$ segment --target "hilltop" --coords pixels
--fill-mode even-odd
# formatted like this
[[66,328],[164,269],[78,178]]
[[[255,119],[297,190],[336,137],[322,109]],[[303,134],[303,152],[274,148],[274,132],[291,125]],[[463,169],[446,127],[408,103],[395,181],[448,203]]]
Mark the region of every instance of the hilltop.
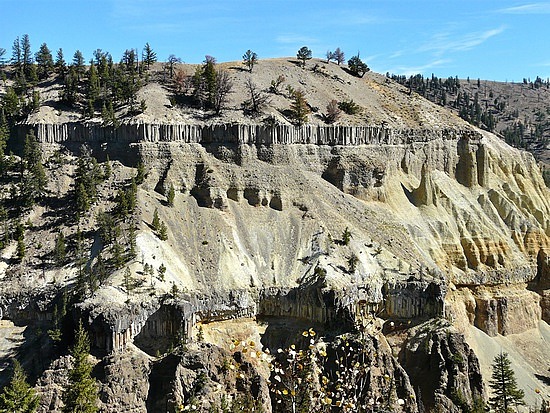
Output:
[[[351,75],[345,66],[314,59],[308,61],[305,68],[300,67],[299,61],[292,58],[259,60],[250,74],[240,61],[216,64],[216,69],[226,70],[233,86],[221,114],[216,116],[209,110],[201,109],[199,104],[193,101],[193,88],[190,79],[199,65],[175,64],[173,69],[174,73],[172,80],[163,64],[157,63],[150,68],[136,93],[136,108],[143,99],[147,108],[142,113],[136,114],[128,113],[130,107],[122,102],[116,109],[119,120],[123,122],[164,123],[240,123],[249,124],[261,122],[265,117],[273,116],[278,123],[291,124],[292,120],[285,116],[292,102],[292,90],[303,90],[311,112],[307,122],[313,124],[326,124],[323,119],[328,104],[334,99],[339,102],[352,101],[358,106],[356,115],[343,114],[336,124],[379,125],[386,122],[391,128],[445,127],[457,125],[458,120],[449,116],[438,107],[416,96],[408,96],[407,89],[379,74],[368,72],[361,78]],[[63,80],[53,77],[37,83],[33,90],[40,92],[40,105],[26,118],[25,123],[59,123],[76,120],[102,122],[101,111],[96,109],[93,117],[82,114],[86,110],[84,92],[71,107],[62,102]],[[249,78],[269,100],[259,116],[247,116],[242,107],[243,102],[251,98],[246,83]],[[270,91],[272,83],[276,81],[282,77],[276,93]],[[85,80],[80,90],[85,91]]]

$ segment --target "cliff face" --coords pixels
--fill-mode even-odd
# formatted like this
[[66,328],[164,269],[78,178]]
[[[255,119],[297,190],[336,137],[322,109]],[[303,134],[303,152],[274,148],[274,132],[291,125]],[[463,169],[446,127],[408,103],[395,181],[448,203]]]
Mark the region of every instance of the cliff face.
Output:
[[[458,409],[460,399],[470,404],[485,394],[476,357],[460,333],[473,325],[490,336],[515,334],[538,328],[540,318],[548,320],[548,259],[550,244],[550,198],[533,158],[501,143],[495,136],[468,128],[391,130],[386,127],[314,127],[231,125],[206,126],[129,124],[114,130],[83,124],[33,125],[36,136],[50,152],[61,146],[75,150],[82,141],[91,145],[100,159],[107,153],[133,165],[139,157],[147,167],[147,178],[137,193],[142,223],[150,223],[155,207],[168,227],[168,242],[160,242],[143,224],[136,240],[142,262],[166,265],[166,281],[158,285],[158,292],[175,285],[179,292],[167,299],[161,294],[138,293],[132,297],[122,297],[115,285],[105,286],[79,307],[89,324],[95,346],[108,351],[125,351],[133,345],[151,356],[167,351],[176,336],[192,341],[200,324],[258,316],[268,319],[304,320],[341,331],[366,324],[376,316],[410,325],[432,318],[446,318],[459,329],[437,326],[426,337],[422,328],[411,329],[400,350],[404,381],[411,380],[416,396],[428,406],[443,406],[450,411]],[[185,399],[185,382],[178,391],[176,361],[166,382]],[[172,184],[176,191],[174,207],[163,206],[164,195]],[[343,240],[346,229],[350,231],[349,241]],[[7,305],[3,312],[14,314]]]

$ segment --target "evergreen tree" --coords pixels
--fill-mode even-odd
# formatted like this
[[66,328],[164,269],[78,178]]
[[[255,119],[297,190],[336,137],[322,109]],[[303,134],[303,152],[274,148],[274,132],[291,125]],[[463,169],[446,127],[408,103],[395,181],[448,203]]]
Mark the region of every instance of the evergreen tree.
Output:
[[170,207],[174,206],[175,192],[175,190],[173,185],[171,182],[167,195],[167,200],[168,204]]
[[137,56],[134,49],[127,49],[124,53],[119,66],[118,77],[118,83],[120,95],[120,98],[131,104],[133,111],[133,107],[137,92],[140,86],[140,82],[138,74],[137,61]]
[[216,77],[217,73],[216,68],[216,59],[212,56],[207,55],[205,57],[202,74],[202,79],[204,83],[204,87],[203,88],[206,92],[206,101],[210,107],[213,107],[215,98],[216,90],[216,84],[217,80]]
[[144,162],[139,161],[137,165],[137,173],[135,179],[136,184],[139,185],[143,183],[146,176],[145,165],[142,163]]
[[32,206],[37,198],[43,195],[47,182],[46,175],[41,160],[42,155],[40,147],[32,129],[29,134],[26,135],[23,153],[23,158],[22,162],[24,170],[21,193],[22,191],[23,204],[27,206]]
[[293,96],[293,102],[290,109],[292,117],[296,124],[300,126],[307,122],[308,116],[310,112],[307,102],[304,95],[304,92],[300,90],[294,91]]
[[63,264],[66,258],[66,246],[65,239],[64,235],[62,231],[60,231],[56,239],[54,249],[54,256],[55,262],[58,266]]
[[355,56],[348,60],[348,67],[352,74],[356,76],[363,77],[365,73],[369,71],[370,70],[366,64],[360,59],[359,54]]
[[13,363],[14,371],[10,383],[4,387],[2,394],[0,394],[0,413],[31,413],[37,410],[39,403],[39,398],[27,382],[25,373],[22,367],[18,361],[14,359]]
[[346,227],[342,234],[342,241],[341,239],[342,244],[347,246],[350,242],[352,237],[352,234],[348,227]]
[[53,57],[51,52],[46,43],[43,43],[40,47],[39,51],[35,55],[35,60],[37,64],[38,68],[38,77],[41,79],[45,79],[50,75],[53,70],[54,66]]
[[257,62],[258,58],[257,54],[249,49],[250,50],[247,50],[243,56],[243,64],[248,67],[249,72],[252,72],[253,68]]
[[158,236],[160,240],[166,241],[168,238],[167,227],[164,221],[160,221],[158,231]]
[[97,403],[98,401],[98,388],[96,380],[91,377],[92,367],[91,363],[88,361],[90,346],[88,334],[84,329],[81,320],[75,333],[75,343],[70,352],[73,358],[73,366],[69,373],[69,383],[62,395],[64,405],[61,412],[68,413],[94,413],[98,411]]
[[14,88],[12,87],[7,87],[4,95],[1,100],[3,111],[3,113],[6,117],[7,121],[9,121],[13,124],[17,119],[21,113],[21,107],[19,98]]
[[116,202],[116,212],[118,217],[122,219],[126,217],[128,215],[129,211],[128,203],[127,194],[125,190],[121,188],[120,187],[115,198]]
[[128,241],[129,245],[128,256],[129,259],[133,259],[136,257],[137,253],[136,249],[137,249],[136,229],[134,224],[133,223],[129,226],[128,233]]
[[56,55],[55,66],[56,71],[59,75],[63,77],[65,75],[66,69],[66,63],[64,59],[64,56],[62,48],[59,48]]
[[157,56],[156,54],[151,47],[148,42],[144,45],[144,49],[142,53],[142,61],[146,66],[147,70],[149,70],[150,66],[156,62],[157,60]]
[[151,225],[154,230],[157,231],[160,229],[160,221],[157,208],[155,208],[153,218]]
[[100,83],[98,73],[96,66],[92,62],[89,69],[88,73],[87,92],[86,96],[89,101],[94,102],[98,99],[100,92]]
[[131,180],[130,187],[127,189],[126,194],[127,201],[128,205],[128,211],[131,215],[132,214],[137,206],[137,184],[134,177],[132,177]]
[[131,274],[131,271],[129,267],[126,267],[124,272],[123,275],[123,279],[124,287],[127,293],[128,296],[133,289],[134,285]]
[[95,275],[95,276],[100,284],[104,282],[107,278],[108,277],[108,273],[107,268],[105,262],[101,253],[99,253],[97,259],[96,263],[93,267],[93,271]]
[[74,68],[76,72],[77,76],[77,79],[79,82],[84,73],[85,69],[85,61],[82,53],[80,50],[76,50],[76,51],[73,56],[73,61],[72,65]]
[[123,256],[124,251],[123,246],[118,242],[114,242],[111,249],[112,255],[113,265],[114,265],[116,269],[121,269],[124,264],[124,254]]
[[90,208],[90,198],[85,188],[83,183],[79,183],[76,188],[75,191],[75,199],[76,207],[77,211],[82,212],[88,211]]
[[21,56],[24,74],[26,79],[32,79],[32,72],[33,62],[31,50],[30,40],[28,34],[24,34],[21,40]]
[[17,257],[18,261],[22,261],[26,254],[26,248],[24,240],[24,237],[21,237],[17,238],[17,247],[16,251],[17,253]]
[[162,262],[158,269],[158,276],[161,281],[164,281],[165,279],[166,270],[168,269],[166,267]]
[[22,63],[22,54],[20,44],[20,40],[18,36],[14,41],[12,47],[12,53],[11,64],[18,70]]
[[311,59],[312,57],[312,52],[307,46],[303,46],[305,47],[300,48],[297,53],[297,58],[302,61],[302,66],[305,67],[306,61]]
[[497,413],[508,413],[514,411],[513,407],[520,405],[524,405],[524,390],[518,389],[513,369],[507,353],[499,353],[494,359],[492,366],[492,375],[489,384],[493,392],[493,396],[489,399],[489,407]]
[[64,77],[64,82],[63,89],[61,93],[61,97],[64,102],[70,105],[75,104],[77,100],[79,76],[74,66],[71,66],[68,71],[68,72]]
[[4,161],[5,150],[9,136],[9,127],[7,119],[3,111],[0,111],[0,174],[3,173],[4,167],[5,162]]
[[112,171],[109,155],[107,153],[106,159],[104,164],[103,173],[104,179],[108,179],[111,177]]

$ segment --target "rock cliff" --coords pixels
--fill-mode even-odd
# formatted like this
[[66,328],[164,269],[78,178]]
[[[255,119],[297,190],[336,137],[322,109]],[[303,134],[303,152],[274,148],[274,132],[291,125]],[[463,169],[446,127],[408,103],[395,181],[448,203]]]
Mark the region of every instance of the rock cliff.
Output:
[[[437,122],[390,121],[371,126],[302,126],[241,123],[128,122],[115,129],[94,123],[30,123],[19,126],[20,137],[32,130],[47,154],[63,153],[67,158],[79,153],[84,142],[99,160],[116,160],[115,178],[128,183],[138,160],[145,164],[146,176],[137,191],[137,258],[126,265],[131,274],[142,281],[130,293],[121,270],[114,271],[95,293],[75,305],[74,315],[84,319],[101,362],[96,375],[102,379],[102,399],[107,411],[159,411],[161,405],[171,411],[198,395],[204,396],[204,408],[222,401],[219,385],[257,395],[266,395],[268,372],[236,360],[245,370],[240,378],[219,369],[230,354],[228,335],[254,340],[258,347],[276,349],[278,343],[289,344],[289,329],[316,326],[326,342],[355,330],[365,331],[377,356],[370,360],[372,398],[382,397],[385,373],[396,378],[395,398],[405,398],[411,412],[425,407],[457,412],[487,395],[480,366],[491,362],[477,359],[468,332],[474,329],[496,339],[538,330],[550,317],[550,193],[532,156],[503,144],[496,136],[465,124],[446,113],[438,113]],[[38,263],[23,278],[2,270],[0,308],[2,316],[20,322],[53,319],[53,298],[61,285],[72,288],[77,278],[77,267],[67,265],[63,272],[40,274]],[[39,382],[47,404],[58,407],[54,365],[44,371]],[[167,241],[162,241],[151,231],[154,210],[167,226]],[[112,204],[112,192],[109,201],[81,219],[93,235],[98,212]],[[89,266],[97,264],[98,241],[90,236]],[[51,189],[66,197],[70,192],[60,177]],[[144,264],[166,268],[162,276],[148,276]],[[546,375],[542,361],[529,364],[533,374]],[[173,206],[167,205],[168,188],[175,188]],[[526,390],[533,401],[537,396],[532,387]],[[404,99],[415,109],[415,96]],[[545,398],[550,388],[539,382]],[[35,216],[47,216],[48,211],[38,209]],[[539,354],[550,356],[542,345]],[[383,81],[376,88],[390,87]]]

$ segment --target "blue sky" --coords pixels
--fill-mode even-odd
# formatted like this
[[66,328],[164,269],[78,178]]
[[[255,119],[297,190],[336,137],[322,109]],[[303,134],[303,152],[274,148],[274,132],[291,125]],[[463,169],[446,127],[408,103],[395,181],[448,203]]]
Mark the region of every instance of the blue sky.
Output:
[[0,45],[10,57],[13,40],[25,33],[29,34],[33,52],[45,41],[52,51],[62,47],[68,61],[76,49],[80,49],[88,61],[92,56],[92,51],[98,48],[109,51],[117,61],[126,48],[142,48],[148,41],[163,61],[172,53],[189,63],[200,63],[206,54],[214,56],[220,61],[240,60],[246,49],[253,49],[261,58],[295,56],[297,49],[305,45],[312,49],[314,57],[323,57],[326,51],[340,47],[348,58],[359,51],[362,59],[375,71],[405,74],[421,73],[428,75],[467,77],[506,81],[521,81],[523,77],[550,77],[550,2],[476,0],[192,0],[0,0]]

